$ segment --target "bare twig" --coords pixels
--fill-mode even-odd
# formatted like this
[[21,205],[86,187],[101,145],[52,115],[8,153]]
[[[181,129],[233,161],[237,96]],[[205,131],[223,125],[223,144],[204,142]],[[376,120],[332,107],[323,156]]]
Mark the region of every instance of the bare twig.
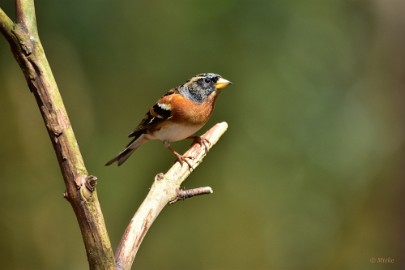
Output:
[[[185,162],[182,166],[178,161],[165,174],[161,173],[155,176],[155,180],[147,196],[139,208],[130,222],[116,250],[115,256],[118,269],[130,269],[140,245],[148,230],[158,215],[167,204],[178,197],[178,190],[185,179],[189,176],[192,171]],[[217,124],[204,134],[202,137],[210,142],[209,149],[216,143],[226,130],[228,126],[225,122]],[[195,169],[202,161],[206,153],[205,146],[196,143],[183,155],[193,157],[190,162]]]
[[30,89],[36,100],[55,151],[66,186],[65,198],[70,202],[78,220],[86,250],[90,269],[115,269],[114,255],[111,246],[100,207],[95,190],[95,178],[89,177],[86,169],[64,105],[40,41],[37,30],[34,4],[34,0],[16,0],[16,13],[17,23],[13,23],[3,10],[0,10],[0,29],[10,44],[12,51],[24,74]]
[[193,197],[202,195],[211,194],[213,193],[213,191],[211,187],[198,187],[200,188],[186,189],[178,189],[176,198],[169,202],[169,204],[173,204],[179,200],[184,200],[188,198],[192,198]]

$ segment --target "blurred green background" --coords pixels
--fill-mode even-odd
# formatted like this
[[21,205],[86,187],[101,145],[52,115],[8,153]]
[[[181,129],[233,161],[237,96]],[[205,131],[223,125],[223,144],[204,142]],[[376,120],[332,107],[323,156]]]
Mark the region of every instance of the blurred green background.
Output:
[[[113,246],[117,244],[128,222],[146,194],[155,174],[166,171],[174,161],[173,156],[158,142],[151,142],[141,147],[123,167],[104,167],[104,163],[117,153],[129,140],[125,137],[138,123],[151,104],[167,90],[202,72],[216,72],[235,83],[223,91],[213,117],[203,132],[216,122],[228,121],[230,128],[202,164],[184,183],[187,188],[211,185],[215,194],[191,199],[166,208],[146,236],[134,264],[134,269],[390,269],[405,269],[404,198],[405,114],[405,2],[392,0],[266,1],[194,0],[156,1],[66,1],[36,0],[40,36],[64,100],[89,172],[99,177],[98,192]],[[1,182],[0,211],[0,257],[3,269],[87,269],[87,263],[79,229],[71,207],[63,198],[64,186],[52,148],[37,107],[5,39],[0,37],[0,176]],[[14,11],[12,1],[3,1],[0,6],[11,15]],[[372,258],[394,258],[394,263],[371,263]],[[173,144],[181,152],[188,148],[189,141]]]

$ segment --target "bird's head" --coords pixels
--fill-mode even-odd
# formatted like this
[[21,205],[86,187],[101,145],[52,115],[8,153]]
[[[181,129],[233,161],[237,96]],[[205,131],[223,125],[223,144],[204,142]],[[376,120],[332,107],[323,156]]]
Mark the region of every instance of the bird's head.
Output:
[[198,103],[202,102],[212,94],[217,92],[233,83],[221,77],[220,75],[212,73],[203,73],[195,76],[182,85],[179,90],[183,95],[192,100]]

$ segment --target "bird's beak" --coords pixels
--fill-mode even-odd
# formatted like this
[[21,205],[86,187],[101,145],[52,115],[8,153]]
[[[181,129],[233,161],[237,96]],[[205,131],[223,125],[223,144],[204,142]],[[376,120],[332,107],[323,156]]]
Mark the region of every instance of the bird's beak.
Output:
[[232,84],[233,83],[223,78],[219,78],[215,85],[215,88],[218,89],[222,89]]

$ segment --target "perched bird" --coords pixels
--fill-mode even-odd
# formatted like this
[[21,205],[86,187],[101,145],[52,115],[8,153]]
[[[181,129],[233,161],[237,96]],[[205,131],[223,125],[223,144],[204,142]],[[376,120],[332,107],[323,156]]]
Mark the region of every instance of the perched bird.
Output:
[[170,145],[171,142],[179,141],[188,138],[194,139],[198,143],[206,145],[204,140],[197,136],[192,136],[204,126],[209,119],[213,111],[216,100],[220,91],[219,90],[224,88],[231,84],[231,82],[214,73],[204,73],[195,76],[181,85],[170,90],[151,107],[135,130],[128,137],[133,137],[132,141],[115,157],[106,163],[107,167],[115,162],[119,165],[123,164],[136,149],[149,140],[159,140],[163,141],[164,146],[170,150],[177,158],[181,163],[185,162],[191,167],[190,163],[185,159],[187,158],[177,153]]

